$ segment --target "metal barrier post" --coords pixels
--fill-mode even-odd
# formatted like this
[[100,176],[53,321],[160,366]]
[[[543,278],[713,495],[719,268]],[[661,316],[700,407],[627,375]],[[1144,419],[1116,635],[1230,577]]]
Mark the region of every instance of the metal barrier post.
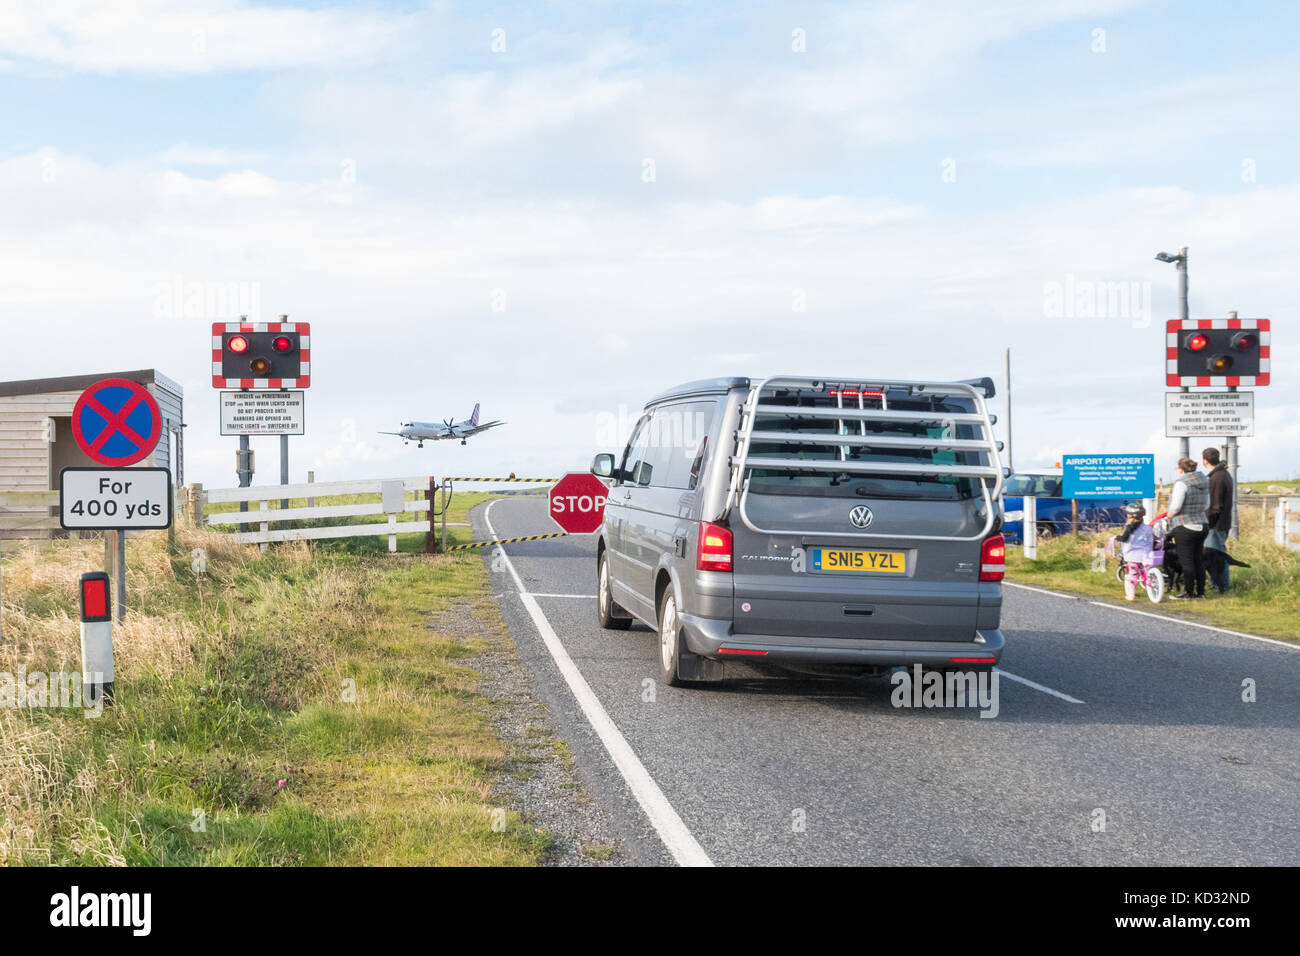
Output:
[[428,507],[428,530],[426,536],[426,554],[433,554],[437,553],[436,516],[437,486],[435,477],[431,476],[429,480],[429,487],[425,493]]
[[451,483],[450,479],[444,479],[442,486],[441,505],[441,544],[440,551],[445,552],[447,548],[447,509],[451,494]]

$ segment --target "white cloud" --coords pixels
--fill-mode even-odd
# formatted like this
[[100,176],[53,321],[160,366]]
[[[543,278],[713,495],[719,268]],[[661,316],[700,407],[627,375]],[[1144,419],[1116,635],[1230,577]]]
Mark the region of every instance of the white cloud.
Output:
[[44,63],[89,72],[204,73],[217,70],[278,69],[301,66],[336,66],[366,61],[402,36],[408,17],[393,14],[381,15],[350,9],[294,8],[229,0],[188,0],[183,4],[160,0],[7,0],[0,8],[0,52],[20,62]]
[[[734,373],[904,374],[919,378],[999,375],[1004,345],[1015,350],[1017,463],[1063,451],[1146,448],[1163,415],[1160,322],[1174,307],[1174,274],[1150,257],[1173,236],[1192,247],[1194,314],[1283,313],[1294,300],[1288,265],[1300,255],[1300,185],[1202,196],[1179,190],[1121,190],[962,217],[872,198],[771,196],[748,203],[685,201],[648,209],[632,204],[475,198],[457,203],[367,194],[342,207],[317,182],[274,179],[256,170],[203,178],[136,164],[104,166],[61,154],[40,153],[0,162],[0,259],[7,271],[0,298],[6,337],[0,373],[6,379],[156,366],[188,387],[191,452],[220,448],[206,366],[206,322],[234,316],[186,316],[185,293],[165,318],[155,300],[171,284],[222,293],[233,284],[252,290],[266,316],[283,312],[314,324],[316,369],[306,439],[295,440],[296,461],[320,463],[320,478],[421,471],[454,459],[456,469],[507,464],[517,473],[584,465],[601,436],[600,421],[678,381]],[[1149,281],[1155,293],[1154,322],[1144,329],[1119,316],[1052,320],[1045,315],[1043,285],[1068,274],[1100,281]],[[464,417],[476,400],[511,426],[464,449],[412,452],[372,435],[411,418]],[[1270,438],[1242,440],[1247,473],[1262,477],[1294,472],[1293,446]],[[1281,358],[1275,385],[1259,390],[1260,426],[1300,403],[1300,375],[1283,376]],[[194,479],[222,483],[227,463],[220,454],[193,458]],[[357,436],[344,442],[333,422],[353,417]],[[41,182],[41,158],[56,158],[56,180]],[[793,288],[807,290],[807,312],[792,311]],[[493,289],[505,290],[505,312],[493,312]]]

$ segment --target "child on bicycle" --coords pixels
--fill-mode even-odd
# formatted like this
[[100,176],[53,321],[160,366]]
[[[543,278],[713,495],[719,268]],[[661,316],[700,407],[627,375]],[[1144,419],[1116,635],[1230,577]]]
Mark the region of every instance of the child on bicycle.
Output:
[[1126,506],[1127,521],[1121,532],[1114,540],[1122,545],[1122,557],[1125,563],[1126,571],[1124,583],[1126,599],[1133,602],[1138,587],[1142,582],[1142,567],[1151,568],[1154,558],[1154,534],[1152,528],[1144,522],[1145,510],[1141,504],[1134,503]]

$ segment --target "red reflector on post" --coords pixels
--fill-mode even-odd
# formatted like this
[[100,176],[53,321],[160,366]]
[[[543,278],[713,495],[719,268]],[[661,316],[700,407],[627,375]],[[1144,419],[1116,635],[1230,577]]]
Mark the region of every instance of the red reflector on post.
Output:
[[102,572],[91,572],[81,576],[80,582],[81,596],[81,618],[83,622],[106,621],[110,616],[110,581],[108,575]]

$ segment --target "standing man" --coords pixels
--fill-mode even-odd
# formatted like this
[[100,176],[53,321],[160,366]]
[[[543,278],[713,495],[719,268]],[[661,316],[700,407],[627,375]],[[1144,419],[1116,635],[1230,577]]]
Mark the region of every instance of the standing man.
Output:
[[1204,558],[1211,586],[1220,593],[1226,592],[1229,585],[1229,565],[1227,557],[1227,537],[1232,527],[1232,505],[1234,493],[1233,480],[1225,464],[1220,461],[1220,454],[1217,448],[1210,447],[1203,450],[1203,462],[1208,472],[1209,498],[1207,509],[1207,523],[1208,531],[1205,543]]
[[1203,556],[1203,544],[1208,521],[1206,511],[1209,501],[1209,482],[1199,470],[1195,461],[1185,458],[1178,461],[1179,476],[1174,483],[1167,515],[1168,536],[1175,546],[1184,582],[1184,593],[1169,595],[1176,599],[1204,598],[1205,589],[1205,568]]

